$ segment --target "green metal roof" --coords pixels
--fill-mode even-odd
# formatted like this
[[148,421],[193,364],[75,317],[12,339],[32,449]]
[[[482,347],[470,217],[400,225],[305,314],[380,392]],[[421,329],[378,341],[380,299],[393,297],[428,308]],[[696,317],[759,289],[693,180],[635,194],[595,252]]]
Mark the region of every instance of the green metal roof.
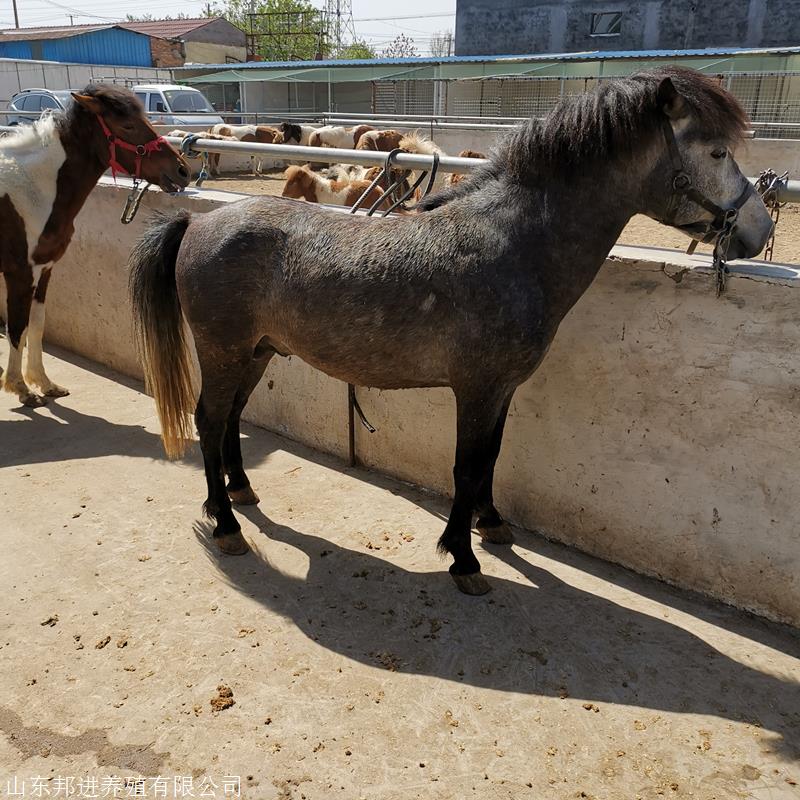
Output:
[[720,49],[677,51],[639,51],[604,53],[588,53],[510,57],[463,58],[453,57],[436,61],[424,59],[378,59],[373,61],[361,60],[354,62],[300,62],[295,67],[286,62],[236,65],[223,69],[216,65],[213,72],[184,77],[181,81],[193,84],[261,81],[272,82],[334,83],[365,82],[379,80],[453,80],[524,77],[589,78],[607,76],[622,76],[662,64],[677,64],[710,73],[800,71],[800,47],[770,50]]

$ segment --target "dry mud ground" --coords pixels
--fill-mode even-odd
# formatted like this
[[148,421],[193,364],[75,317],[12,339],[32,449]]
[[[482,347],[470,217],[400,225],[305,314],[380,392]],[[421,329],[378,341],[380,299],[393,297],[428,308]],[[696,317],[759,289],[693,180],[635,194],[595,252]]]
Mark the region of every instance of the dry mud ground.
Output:
[[[621,235],[619,242],[623,244],[670,248],[685,251],[690,241],[685,236],[675,230],[660,224],[644,216],[639,215],[633,218]],[[800,205],[789,205],[781,210],[776,236],[773,260],[780,263],[800,263]],[[253,177],[245,174],[225,176],[219,179],[206,181],[203,187],[243,193],[280,196],[283,186],[283,171],[275,170],[258,177]],[[711,252],[712,247],[708,245],[698,245],[698,252]]]
[[[137,384],[61,351],[46,356],[51,377],[74,393],[42,410],[21,409],[11,395],[0,396],[0,676],[0,796],[61,797],[65,778],[74,778],[75,796],[132,796],[140,777],[147,797],[166,777],[169,797],[224,797],[225,782],[240,777],[241,797],[270,800],[563,799],[627,800],[668,798],[789,800],[800,797],[800,641],[796,632],[637,576],[518,530],[514,547],[476,548],[494,590],[481,598],[459,595],[433,549],[449,506],[438,496],[343,464],[256,428],[245,428],[244,456],[262,503],[239,514],[253,552],[243,557],[221,556],[209,540],[209,527],[198,517],[205,484],[197,450],[181,462],[162,459],[153,404]],[[78,794],[91,776],[105,787],[129,785],[115,794]]]

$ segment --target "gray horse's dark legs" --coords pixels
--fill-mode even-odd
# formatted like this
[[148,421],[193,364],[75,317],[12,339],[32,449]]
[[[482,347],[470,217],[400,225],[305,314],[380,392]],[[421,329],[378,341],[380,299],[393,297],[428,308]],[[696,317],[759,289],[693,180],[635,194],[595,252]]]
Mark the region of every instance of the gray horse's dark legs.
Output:
[[489,585],[480,573],[480,565],[472,550],[471,537],[472,517],[479,500],[481,485],[488,471],[494,449],[495,434],[504,401],[484,396],[465,398],[457,395],[457,444],[454,470],[455,496],[447,526],[438,544],[439,550],[451,553],[454,561],[449,570],[459,588],[467,594],[482,594],[489,590]]
[[505,424],[513,392],[512,392],[503,404],[493,433],[487,469],[480,486],[476,506],[478,517],[476,527],[484,540],[494,543],[510,544],[513,540],[513,535],[494,505],[493,496],[493,482],[495,465],[500,452]]
[[271,350],[254,358],[247,370],[237,391],[227,422],[222,448],[222,455],[224,471],[228,476],[227,493],[234,503],[245,505],[258,503],[259,499],[253,490],[243,467],[240,438],[240,418],[251,394],[260,380],[274,352]]
[[224,364],[223,368],[231,369],[233,365],[222,360],[212,361],[213,369],[205,369],[201,355],[202,388],[195,416],[204,462],[208,493],[203,512],[215,520],[214,540],[223,551],[232,554],[247,553],[248,547],[241,533],[241,529],[232,511],[231,502],[225,487],[222,450],[228,420],[239,383],[238,377],[243,373],[237,370],[232,380],[229,373],[218,377],[214,372],[220,370],[220,364]]

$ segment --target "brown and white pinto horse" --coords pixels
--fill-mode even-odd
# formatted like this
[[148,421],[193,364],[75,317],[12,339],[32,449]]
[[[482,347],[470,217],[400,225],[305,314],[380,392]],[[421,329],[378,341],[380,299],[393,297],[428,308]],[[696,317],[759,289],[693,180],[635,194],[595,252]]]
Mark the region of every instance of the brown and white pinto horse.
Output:
[[348,149],[355,148],[363,135],[368,132],[375,130],[373,126],[362,124],[354,127],[334,126],[330,125],[324,126],[310,133],[308,142],[308,146]]
[[[211,133],[227,138],[233,138],[243,142],[251,142],[267,144],[282,144],[284,140],[282,131],[274,127],[261,125],[231,125],[224,123],[215,125],[211,129]],[[252,175],[257,175],[261,173],[262,160],[261,156],[250,156]],[[220,154],[210,154],[210,167],[213,174],[219,174]]]
[[[292,165],[285,172],[286,182],[281,196],[292,199],[304,199],[309,202],[351,207],[370,186],[380,168],[371,168],[365,172],[363,178],[325,178],[305,166]],[[383,197],[383,191],[376,185],[365,198],[363,206],[368,208]],[[389,197],[377,207],[382,209],[389,206]]]
[[[185,160],[155,132],[134,94],[120,87],[97,85],[73,95],[74,101],[63,117],[49,116],[0,140],[0,269],[7,285],[7,329],[10,351],[3,386],[27,406],[41,406],[46,400],[30,388],[33,384],[46,396],[65,396],[69,391],[53,383],[45,373],[42,358],[42,339],[45,316],[45,299],[52,265],[64,255],[74,231],[73,221],[105,169],[129,174],[158,185],[166,192],[176,192],[187,186],[191,175]],[[28,350],[27,367],[23,378],[22,353],[27,342]]]

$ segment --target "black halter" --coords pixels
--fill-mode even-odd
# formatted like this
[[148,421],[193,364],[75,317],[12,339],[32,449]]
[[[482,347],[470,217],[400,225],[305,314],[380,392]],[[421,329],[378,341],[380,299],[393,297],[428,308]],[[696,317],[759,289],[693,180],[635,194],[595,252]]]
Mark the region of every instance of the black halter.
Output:
[[725,276],[728,271],[726,264],[728,244],[738,219],[739,210],[755,192],[754,187],[745,179],[745,187],[733,203],[724,208],[713,201],[693,186],[691,176],[685,171],[683,162],[669,118],[665,115],[662,119],[662,127],[673,170],[671,183],[672,191],[665,217],[662,221],[668,225],[676,227],[675,223],[680,197],[685,197],[714,215],[713,219],[706,223],[701,241],[705,243],[715,242],[713,261],[716,280],[716,293],[718,297],[725,289]]
[[702,241],[711,242],[722,234],[731,232],[737,221],[739,210],[755,190],[748,180],[744,189],[730,206],[723,208],[694,187],[691,178],[684,168],[683,160],[677,145],[673,129],[668,117],[664,116],[661,121],[673,171],[671,184],[672,192],[664,223],[673,226],[678,209],[678,200],[684,196],[714,215],[706,228],[706,234]]

